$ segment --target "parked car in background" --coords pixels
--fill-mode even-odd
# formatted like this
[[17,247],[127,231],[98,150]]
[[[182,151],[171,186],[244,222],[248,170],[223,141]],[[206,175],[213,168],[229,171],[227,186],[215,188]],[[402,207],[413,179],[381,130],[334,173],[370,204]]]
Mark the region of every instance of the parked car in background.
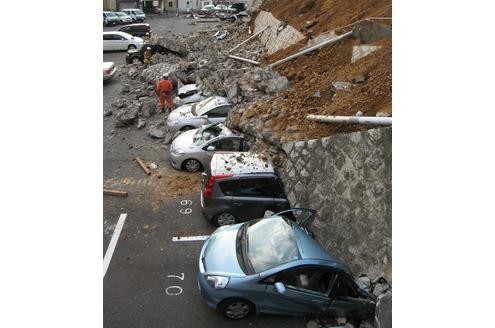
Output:
[[116,12],[114,13],[118,16],[120,24],[128,24],[133,22],[133,19],[128,15],[123,12]]
[[235,133],[221,123],[214,123],[205,125],[200,128],[187,131],[175,138],[170,147],[170,155],[172,166],[177,169],[181,169],[191,172],[195,172],[208,167],[211,159],[214,154],[221,152],[243,151],[248,150],[248,146],[244,138]]
[[146,16],[144,12],[140,9],[131,8],[129,9],[122,9],[122,12],[126,13],[128,15],[132,18],[134,22],[144,22],[144,21],[146,18]]
[[123,32],[139,37],[151,37],[152,30],[151,29],[150,25],[146,23],[136,23],[138,24],[134,24],[126,25],[120,28],[119,31]]
[[103,22],[105,26],[113,25],[117,25],[119,22],[119,18],[114,12],[110,11],[103,11]]
[[202,7],[201,10],[201,11],[206,12],[210,12],[215,10],[215,5],[206,5]]
[[234,224],[240,222],[261,218],[267,210],[277,212],[291,207],[283,191],[282,184],[272,165],[259,154],[244,152],[233,152],[231,153],[217,153],[213,155],[209,166],[202,175],[201,202],[201,209],[205,218],[217,226]]
[[219,5],[221,4],[217,5],[214,8],[215,11],[226,11],[228,8],[228,6],[224,5]]
[[247,5],[245,3],[237,2],[239,3],[234,3],[231,5],[229,7],[230,10],[234,10],[238,12],[242,12],[246,10],[247,9]]
[[103,51],[119,50],[140,49],[144,43],[143,39],[139,38],[140,37],[135,37],[127,33],[118,31],[112,31],[108,32],[103,32]]
[[[201,251],[199,261],[198,284],[204,299],[209,306],[221,312],[225,318],[235,320],[244,318],[253,313],[269,313],[282,315],[348,317],[363,319],[373,317],[375,311],[376,297],[358,286],[346,264],[329,253],[307,233],[307,228],[304,222],[294,222],[281,215],[276,214],[271,217],[219,228],[205,242]],[[309,210],[306,223],[316,212]]]
[[230,110],[231,110],[232,106],[225,97],[216,96],[212,96],[197,103],[180,106],[170,113],[167,119],[167,124],[168,132],[172,134],[172,135],[179,131],[185,131],[199,127],[207,123],[221,123],[225,121]]
[[103,81],[107,81],[113,78],[114,74],[115,76],[116,68],[114,62],[103,62]]
[[173,99],[173,103],[178,105],[182,105],[187,104],[198,102],[206,98],[202,94],[202,92],[196,84],[187,84],[180,87],[178,88],[178,92],[176,97]]

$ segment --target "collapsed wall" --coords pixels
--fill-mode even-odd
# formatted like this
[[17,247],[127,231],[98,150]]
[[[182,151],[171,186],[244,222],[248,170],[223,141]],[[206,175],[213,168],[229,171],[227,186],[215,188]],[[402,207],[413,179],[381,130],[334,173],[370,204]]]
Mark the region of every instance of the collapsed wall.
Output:
[[311,227],[317,240],[330,252],[347,263],[354,275],[367,274],[372,280],[382,276],[391,283],[391,133],[392,129],[387,127],[317,139],[287,143],[282,146],[287,155],[287,160],[279,173],[284,183],[285,190],[292,207],[304,207],[316,209],[318,213]]
[[261,42],[266,48],[268,55],[270,55],[281,49],[283,49],[305,38],[303,34],[289,25],[275,18],[271,13],[264,11],[260,11],[258,14],[254,24],[254,33],[256,33],[268,26],[270,27],[262,33],[260,37]]

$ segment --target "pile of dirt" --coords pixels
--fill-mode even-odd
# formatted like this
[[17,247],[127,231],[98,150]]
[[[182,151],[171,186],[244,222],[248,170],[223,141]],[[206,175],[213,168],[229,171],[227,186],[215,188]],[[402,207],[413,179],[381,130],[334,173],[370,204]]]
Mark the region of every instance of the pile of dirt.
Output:
[[177,171],[172,172],[165,168],[157,171],[154,175],[160,175],[162,184],[160,189],[156,189],[156,196],[162,199],[169,198],[176,198],[184,196],[192,195],[198,193],[201,189],[201,173],[192,173]]
[[[371,116],[391,116],[392,112],[391,100],[392,94],[392,39],[385,34],[385,38],[365,45],[381,47],[370,54],[353,62],[353,47],[365,44],[362,39],[348,38],[297,58],[274,68],[280,74],[287,77],[292,84],[286,91],[274,96],[265,96],[253,104],[248,104],[241,108],[235,108],[229,121],[230,126],[277,146],[285,142],[323,137],[341,133],[347,133],[374,128],[374,126],[360,125],[320,123],[307,120],[307,114],[352,116],[356,115]],[[391,17],[391,0],[308,0],[302,1],[280,0],[265,0],[261,9],[270,12],[277,18],[304,33],[307,37],[299,42],[265,57],[261,61],[264,66],[298,52],[307,45],[309,39],[316,37],[322,32],[335,30],[337,35],[357,28],[360,32],[363,24],[358,22],[370,17]],[[391,20],[374,20],[375,25],[386,25],[377,29],[391,29]]]
[[372,17],[392,17],[392,4],[390,0],[303,0],[299,1],[287,0],[265,0],[260,9],[266,11],[270,12],[278,19],[285,22],[303,33],[314,35],[356,22],[365,18]]

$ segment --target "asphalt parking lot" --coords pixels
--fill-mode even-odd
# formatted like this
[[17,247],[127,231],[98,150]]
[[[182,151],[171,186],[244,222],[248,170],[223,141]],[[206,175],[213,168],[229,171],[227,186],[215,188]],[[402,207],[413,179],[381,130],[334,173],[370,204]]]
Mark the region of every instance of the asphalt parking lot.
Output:
[[[205,237],[214,231],[214,227],[201,216],[199,201],[199,174],[181,173],[173,169],[169,162],[168,147],[163,141],[150,138],[145,129],[138,130],[134,127],[116,129],[113,125],[113,117],[104,117],[103,136],[104,166],[103,187],[128,191],[128,198],[104,196],[103,223],[103,252],[105,273],[103,278],[104,288],[104,327],[112,328],[131,327],[304,327],[306,319],[269,315],[253,316],[237,322],[233,322],[223,318],[203,301],[196,282],[198,256]],[[188,20],[176,17],[149,20],[155,33],[185,33],[203,26],[188,25]],[[103,86],[104,98],[104,108],[119,98],[121,86],[117,75],[116,78]],[[137,157],[155,163],[158,168],[148,177],[133,159]],[[125,52],[104,53],[104,59],[124,64]],[[185,241],[173,241],[179,237],[195,237],[199,240]]]

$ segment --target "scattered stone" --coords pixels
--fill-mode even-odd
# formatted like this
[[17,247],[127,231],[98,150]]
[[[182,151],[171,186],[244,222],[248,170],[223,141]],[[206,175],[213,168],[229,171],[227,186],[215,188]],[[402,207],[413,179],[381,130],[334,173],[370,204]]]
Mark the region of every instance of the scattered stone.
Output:
[[369,292],[371,291],[371,281],[369,277],[367,276],[363,276],[356,279],[356,281],[357,285],[362,289]]
[[300,131],[299,127],[295,126],[290,126],[286,128],[286,133],[290,134],[295,133]]
[[[129,84],[124,84],[122,87],[121,93],[128,93],[130,92],[130,88]],[[122,107],[121,105],[119,108]]]
[[161,139],[165,138],[166,133],[163,131],[159,129],[154,126],[151,126],[148,131],[148,133],[152,138]]
[[332,82],[333,87],[337,90],[341,90],[349,88],[352,86],[352,83],[348,82]]
[[106,108],[103,113],[103,114],[105,117],[108,116],[112,115],[113,112],[111,108]]
[[392,113],[386,112],[377,112],[375,116],[378,117],[391,117],[392,115]]
[[363,112],[362,111],[358,111],[355,115],[356,116],[363,116]]
[[363,83],[365,82],[367,78],[366,75],[362,74],[358,74],[351,77],[351,82],[357,84]]
[[135,147],[133,145],[129,143],[128,146],[129,149],[133,149]]
[[318,21],[312,20],[310,21],[306,21],[305,26],[306,29],[310,29],[312,27],[317,23],[318,23]]
[[143,128],[146,124],[146,120],[145,119],[141,119],[141,118],[138,120],[137,129],[139,129]]
[[127,73],[128,77],[132,79],[138,78],[139,74],[138,70],[134,67],[130,67]]
[[373,290],[373,294],[376,296],[378,296],[384,293],[388,290],[390,289],[390,285],[384,279],[380,282],[377,282],[374,287]]
[[338,317],[335,319],[338,324],[342,324],[342,325],[347,323],[347,318],[345,317]]
[[149,168],[154,170],[158,168],[157,164],[153,162],[149,164]]
[[319,90],[317,91],[313,94],[314,99],[315,98],[320,98],[321,96],[320,90]]

